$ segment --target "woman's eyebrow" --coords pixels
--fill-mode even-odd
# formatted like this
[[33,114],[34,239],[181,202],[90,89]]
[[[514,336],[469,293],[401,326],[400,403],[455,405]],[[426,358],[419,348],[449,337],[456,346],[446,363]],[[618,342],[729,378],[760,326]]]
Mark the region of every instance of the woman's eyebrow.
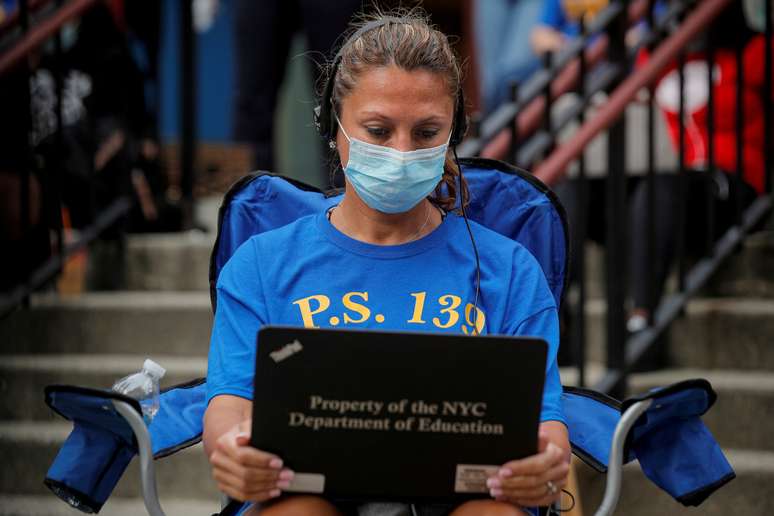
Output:
[[[376,111],[364,111],[359,114],[359,118],[363,119],[366,118],[378,118],[387,121],[393,121],[393,118]],[[414,125],[418,125],[426,123],[433,122],[439,123],[444,121],[444,117],[440,115],[430,115],[430,116],[414,121]]]

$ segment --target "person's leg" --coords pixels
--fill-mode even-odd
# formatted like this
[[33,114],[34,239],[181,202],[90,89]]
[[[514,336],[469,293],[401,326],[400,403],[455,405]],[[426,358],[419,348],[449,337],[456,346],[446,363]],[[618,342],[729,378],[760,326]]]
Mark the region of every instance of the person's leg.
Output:
[[518,0],[475,0],[473,4],[473,21],[477,67],[477,72],[481,94],[481,103],[485,112],[489,112],[498,104],[497,93],[497,82],[499,59],[499,54],[502,48],[502,42],[509,28],[510,11],[513,10]]
[[492,500],[475,500],[464,503],[451,512],[449,516],[527,516],[528,513],[510,504],[499,502]]
[[273,128],[278,89],[283,79],[290,41],[295,29],[298,14],[293,11],[294,2],[287,0],[234,0],[235,84],[234,139],[250,145],[254,153],[253,164],[255,169],[274,171],[273,148]]
[[[678,177],[674,175],[660,175],[655,178],[655,244],[653,260],[648,261],[648,235],[647,231],[648,211],[647,181],[641,181],[634,190],[630,204],[629,256],[631,265],[629,270],[631,294],[633,302],[633,313],[647,317],[650,309],[657,305],[662,295],[664,287],[676,251],[677,228],[676,223],[679,207]],[[649,273],[653,273],[651,282]]]
[[743,211],[753,203],[757,197],[755,190],[746,182],[740,179],[734,174],[727,174],[720,172],[717,181],[726,181],[727,195],[721,198],[715,198],[715,213],[716,221],[714,231],[714,240],[720,238],[736,221],[737,201],[739,204],[739,208]]
[[518,0],[511,11],[508,23],[508,28],[501,43],[496,64],[497,75],[495,79],[497,83],[496,90],[496,100],[501,103],[509,98],[511,82],[524,83],[540,65],[539,57],[534,54],[530,41],[530,36],[533,28],[537,25],[542,7],[542,0]]
[[255,505],[244,512],[244,516],[342,516],[340,511],[332,504],[326,500],[320,497],[305,495],[294,496],[268,504]]

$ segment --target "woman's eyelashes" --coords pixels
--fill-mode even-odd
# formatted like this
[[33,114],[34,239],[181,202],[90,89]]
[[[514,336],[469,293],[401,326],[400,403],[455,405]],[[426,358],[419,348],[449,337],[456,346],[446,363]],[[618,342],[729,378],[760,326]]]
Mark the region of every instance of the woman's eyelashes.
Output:
[[[420,142],[429,142],[436,138],[439,133],[439,129],[417,129],[412,134],[413,140]],[[371,138],[382,141],[389,140],[392,132],[389,128],[369,126],[365,128]]]

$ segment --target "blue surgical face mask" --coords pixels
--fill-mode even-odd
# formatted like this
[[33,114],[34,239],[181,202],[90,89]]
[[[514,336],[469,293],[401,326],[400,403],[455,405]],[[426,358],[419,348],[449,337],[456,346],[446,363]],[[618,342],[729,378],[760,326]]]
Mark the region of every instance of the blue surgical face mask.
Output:
[[433,191],[442,178],[444,162],[449,140],[444,144],[436,147],[405,152],[388,147],[368,143],[348,136],[337,117],[338,124],[349,143],[349,157],[344,173],[360,198],[371,208],[386,213],[398,213],[407,212]]

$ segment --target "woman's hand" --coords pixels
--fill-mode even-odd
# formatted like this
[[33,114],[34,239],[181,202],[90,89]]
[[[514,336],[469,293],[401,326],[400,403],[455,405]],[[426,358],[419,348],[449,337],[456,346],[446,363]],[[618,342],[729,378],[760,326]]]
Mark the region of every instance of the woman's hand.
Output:
[[249,445],[251,422],[248,418],[223,434],[216,440],[214,449],[210,456],[210,462],[213,468],[213,476],[219,489],[230,497],[240,501],[262,502],[279,496],[282,489],[287,488],[293,477],[293,472],[282,468],[283,462],[278,456],[254,448]]
[[546,506],[552,504],[560,498],[562,488],[566,486],[569,469],[569,465],[567,453],[555,444],[549,442],[547,435],[543,431],[539,435],[539,450],[538,454],[519,460],[511,461],[503,465],[495,476],[489,478],[487,482],[492,497],[499,501],[505,501],[523,507]]

